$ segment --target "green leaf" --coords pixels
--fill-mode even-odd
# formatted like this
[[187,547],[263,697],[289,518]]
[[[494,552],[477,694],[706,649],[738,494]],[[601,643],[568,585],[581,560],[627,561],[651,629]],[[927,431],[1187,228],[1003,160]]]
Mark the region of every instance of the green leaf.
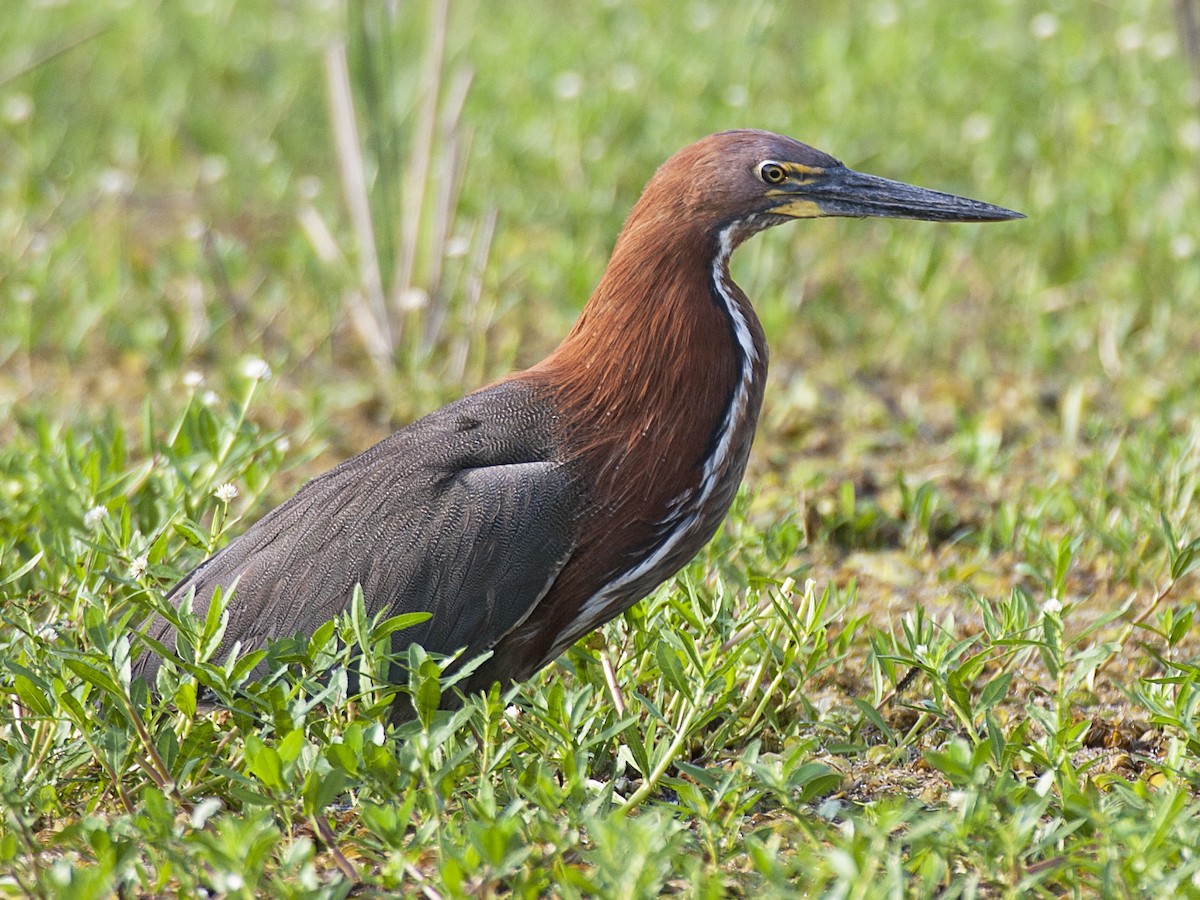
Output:
[[1178,580],[1194,571],[1200,564],[1200,541],[1193,541],[1188,544],[1177,549],[1173,554],[1171,560],[1171,576],[1173,580]]
[[277,750],[282,762],[289,768],[298,760],[306,744],[305,733],[298,728],[289,732],[277,745]]
[[439,707],[442,694],[439,681],[441,669],[434,660],[427,657],[421,663],[419,669],[415,674],[417,683],[417,688],[414,700],[418,716],[423,725],[428,728],[436,711]]
[[981,711],[988,711],[992,709],[1000,702],[1007,697],[1009,688],[1015,673],[1011,671],[1005,671],[987,683],[981,692],[978,702],[978,706]]
[[880,731],[890,743],[895,743],[897,739],[895,732],[875,707],[867,701],[858,697],[852,697],[852,701],[866,719]]
[[173,526],[175,533],[183,537],[185,541],[191,545],[201,549],[207,551],[209,546],[208,541],[208,535],[189,520],[176,521]]
[[788,776],[788,784],[799,802],[806,803],[817,797],[830,793],[841,784],[842,778],[838,772],[821,763],[811,762],[801,766]]
[[655,647],[655,657],[658,663],[660,670],[670,685],[683,696],[691,696],[692,691],[688,684],[687,678],[677,655],[667,642],[659,641]]
[[1190,631],[1194,618],[1194,608],[1189,608],[1177,616],[1172,624],[1168,638],[1168,642],[1172,647],[1177,646]]
[[371,629],[370,635],[372,640],[378,640],[388,636],[395,632],[404,630],[424,622],[431,618],[431,612],[415,612],[394,616],[386,619]]
[[25,707],[37,715],[46,718],[52,717],[54,713],[54,707],[47,696],[43,688],[38,687],[32,680],[24,675],[18,674],[14,679],[13,685],[19,700]]
[[245,756],[248,770],[270,789],[282,790],[286,787],[282,774],[282,763],[279,752],[268,746],[259,738],[252,734],[248,734],[245,741]]
[[64,659],[64,665],[72,672],[87,683],[113,696],[121,697],[122,691],[114,679],[106,672],[98,667],[82,659],[74,658]]
[[53,691],[59,706],[65,708],[68,713],[77,725],[87,721],[87,716],[81,703],[67,687],[65,681],[59,677],[53,680]]
[[0,580],[0,588],[18,580],[36,567],[43,557],[45,551],[38,551],[36,554],[14,571]]
[[359,755],[354,750],[343,743],[335,743],[329,745],[324,752],[333,767],[354,778],[359,777]]
[[340,769],[322,766],[323,771],[319,772],[315,769],[309,772],[302,791],[305,814],[312,816],[319,815],[331,804],[332,804],[351,782],[350,778]]

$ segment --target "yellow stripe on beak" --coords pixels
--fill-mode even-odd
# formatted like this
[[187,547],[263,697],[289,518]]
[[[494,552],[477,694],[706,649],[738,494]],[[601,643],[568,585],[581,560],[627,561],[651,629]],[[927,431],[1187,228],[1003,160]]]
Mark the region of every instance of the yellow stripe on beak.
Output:
[[787,216],[793,218],[815,218],[825,216],[824,212],[816,202],[806,199],[796,198],[777,206],[771,208],[770,213]]

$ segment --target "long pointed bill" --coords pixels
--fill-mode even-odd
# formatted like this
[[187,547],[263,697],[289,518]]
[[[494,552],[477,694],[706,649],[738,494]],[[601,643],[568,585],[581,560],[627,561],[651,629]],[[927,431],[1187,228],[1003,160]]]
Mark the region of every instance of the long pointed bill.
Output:
[[986,222],[1025,218],[1021,213],[984,202],[919,187],[843,168],[825,169],[819,176],[804,184],[793,201],[784,203],[774,211],[782,214],[808,217],[813,215],[851,217],[887,217],[946,222]]

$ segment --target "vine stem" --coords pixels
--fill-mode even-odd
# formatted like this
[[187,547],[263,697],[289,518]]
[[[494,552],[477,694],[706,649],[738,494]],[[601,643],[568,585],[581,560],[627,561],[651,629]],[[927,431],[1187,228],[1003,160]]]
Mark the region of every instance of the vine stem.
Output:
[[624,816],[640,805],[657,785],[677,756],[688,736],[699,707],[698,703],[693,701],[670,746],[659,762],[647,776],[639,788],[624,801],[617,810]]

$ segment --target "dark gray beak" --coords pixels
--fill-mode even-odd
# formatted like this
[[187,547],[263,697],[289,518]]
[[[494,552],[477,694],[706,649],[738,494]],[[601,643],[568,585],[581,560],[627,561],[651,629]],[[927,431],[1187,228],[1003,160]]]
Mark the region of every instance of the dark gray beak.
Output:
[[887,217],[944,222],[988,222],[1025,218],[1022,213],[987,203],[862,173],[842,167],[827,170],[802,188],[804,198],[815,203],[823,215],[845,217]]

